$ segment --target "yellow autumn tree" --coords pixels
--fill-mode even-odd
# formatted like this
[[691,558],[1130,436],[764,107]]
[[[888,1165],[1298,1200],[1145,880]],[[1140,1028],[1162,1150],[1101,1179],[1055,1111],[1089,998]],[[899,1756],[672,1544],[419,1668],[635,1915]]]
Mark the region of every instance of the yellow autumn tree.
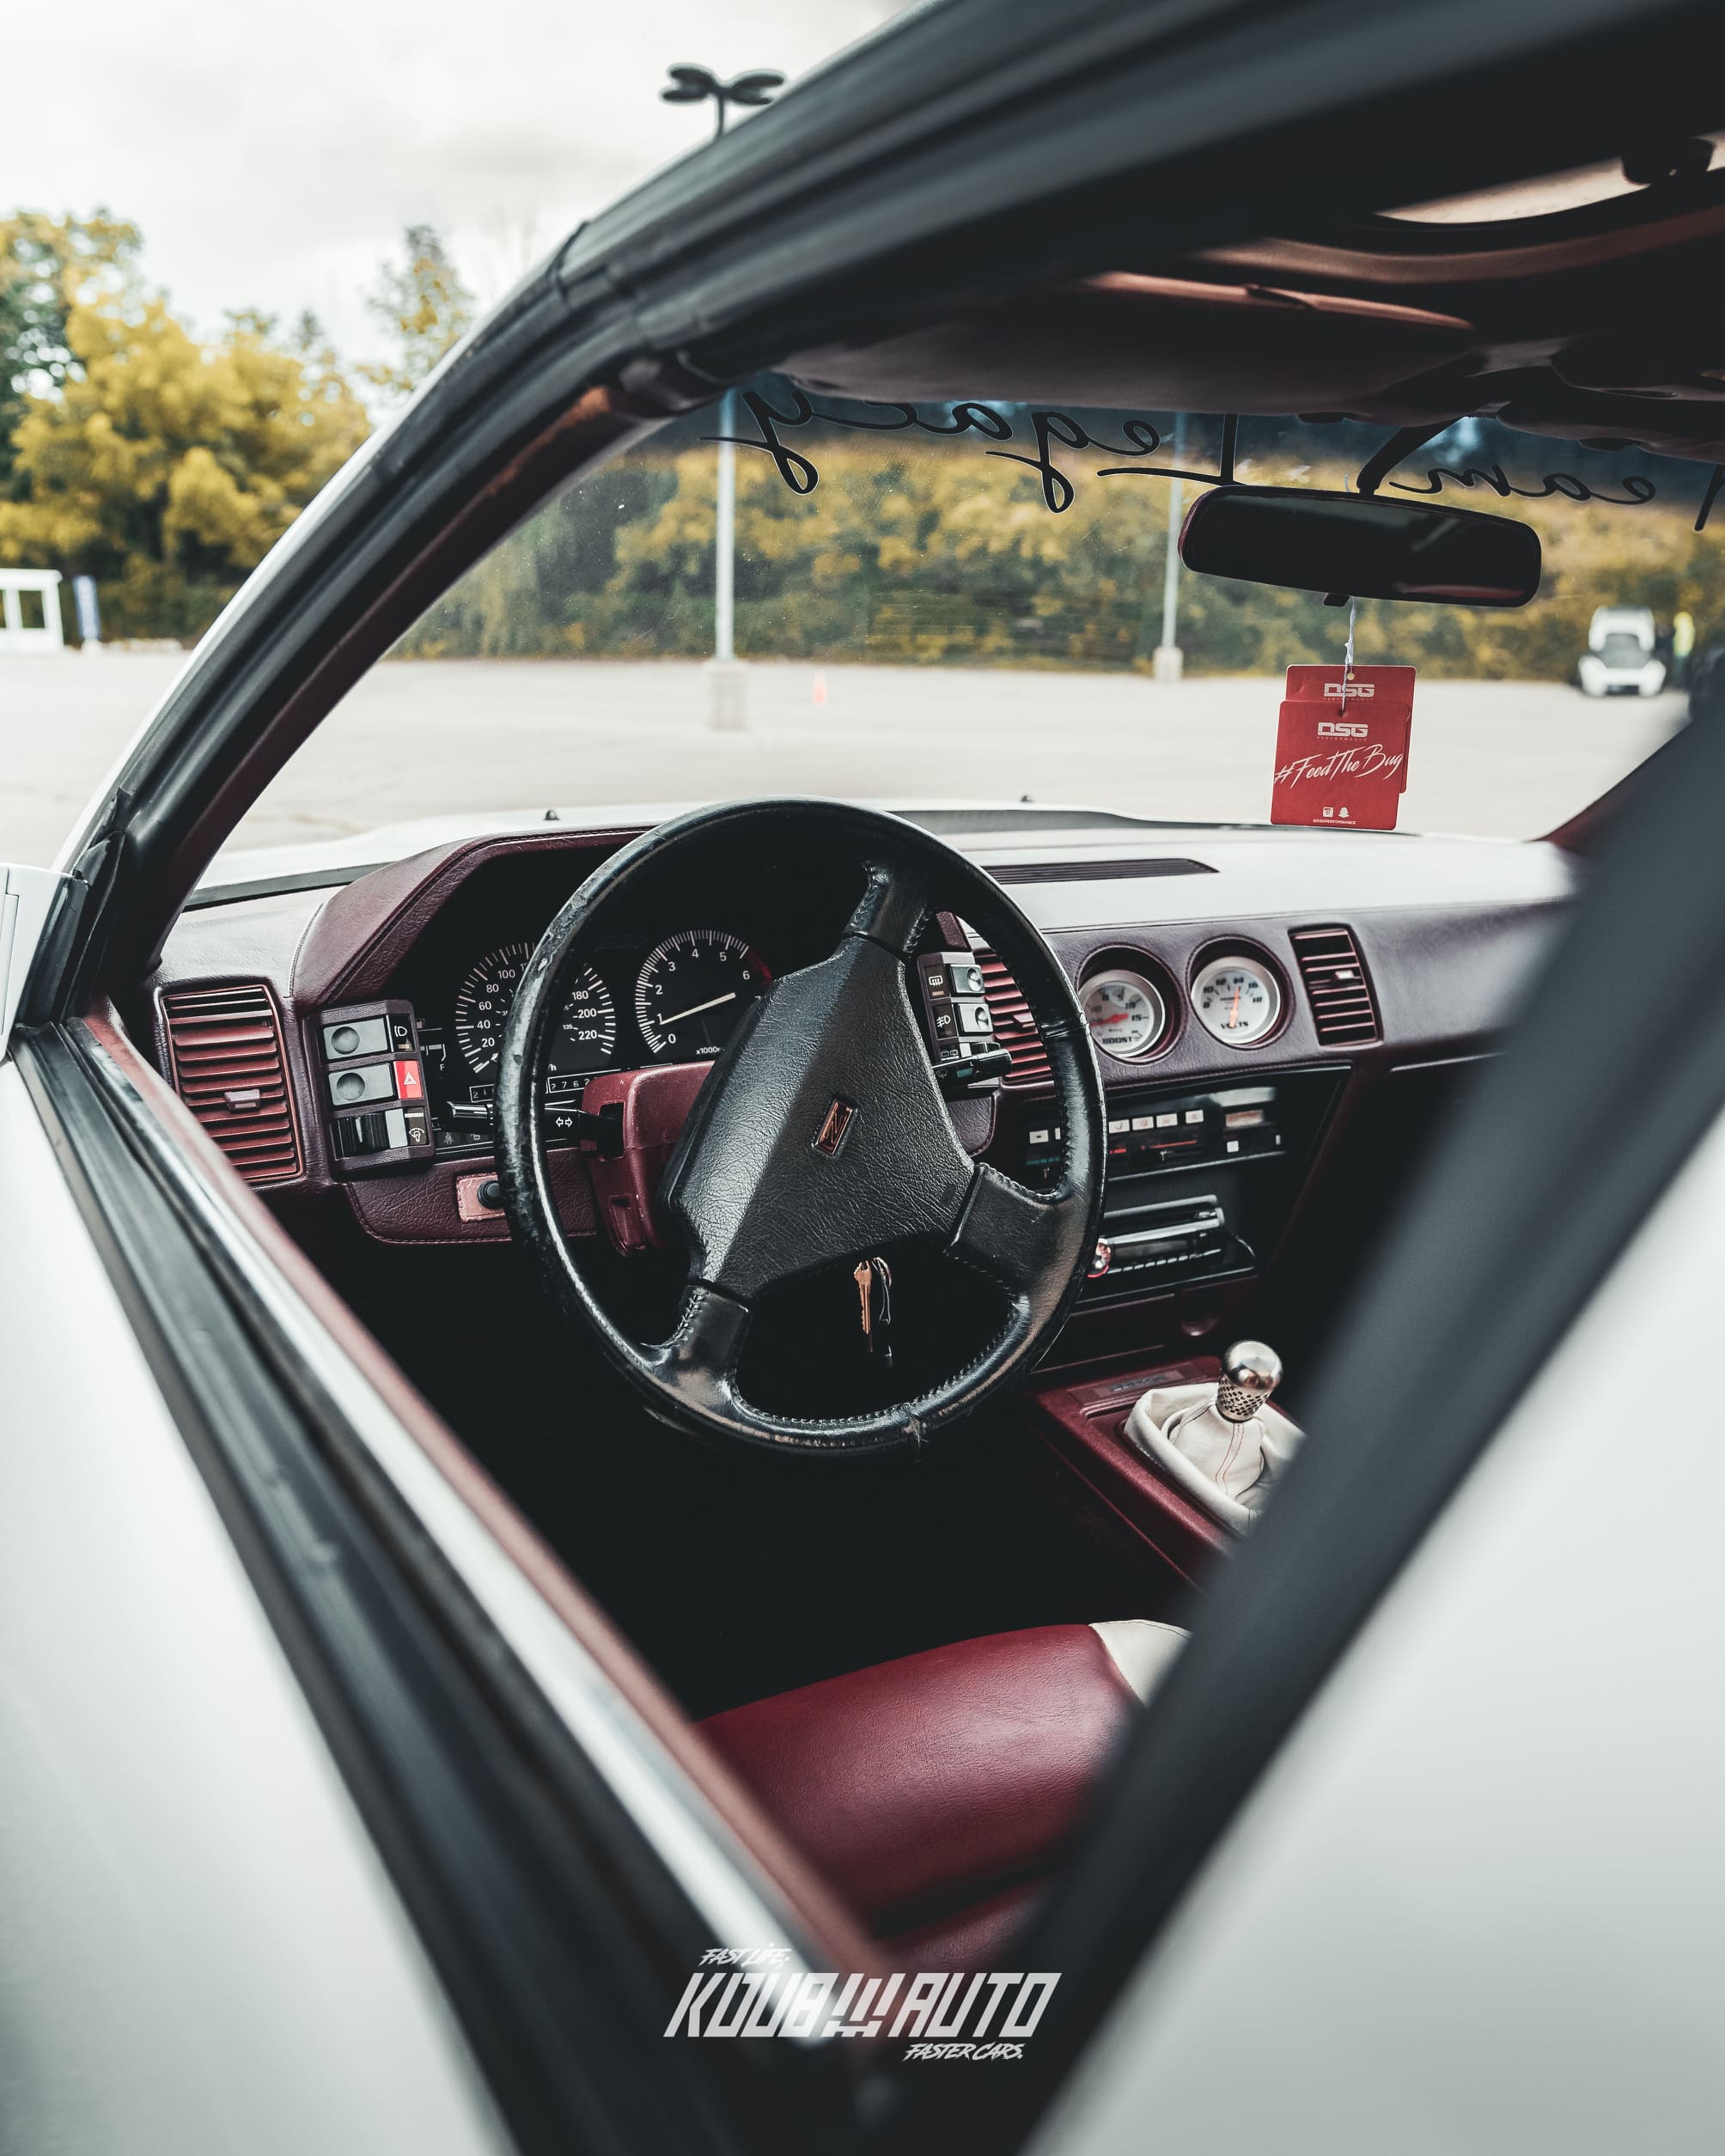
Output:
[[436,229],[430,225],[411,225],[404,228],[402,260],[381,264],[366,307],[386,332],[393,349],[389,359],[361,366],[361,378],[387,398],[399,400],[409,397],[473,322],[473,297]]
[[0,497],[12,492],[13,438],[32,394],[51,394],[61,388],[75,364],[66,344],[67,314],[73,304],[104,288],[118,291],[133,277],[141,238],[136,228],[98,210],[88,218],[53,217],[41,211],[21,210],[0,219]]
[[67,312],[65,379],[46,393],[29,395],[12,438],[11,500],[0,501],[0,561],[24,561],[96,577],[108,634],[195,636],[363,439],[369,423],[314,324],[304,321],[292,339],[281,339],[268,317],[233,314],[220,341],[205,344],[192,336],[159,296],[144,296],[129,279],[85,290]]
[[[1074,491],[1064,512],[1051,514],[1038,472],[991,450],[992,437],[808,429],[795,438],[820,469],[813,490],[793,492],[765,455],[739,457],[734,530],[735,648],[747,659],[1149,671],[1161,635],[1168,517],[1167,479],[1137,476],[1117,453],[1061,451],[1058,460]],[[1540,533],[1546,570],[1538,602],[1519,612],[1369,602],[1359,608],[1356,654],[1363,662],[1414,661],[1428,678],[1562,680],[1572,673],[1598,606],[1647,605],[1663,626],[1680,607],[1694,614],[1704,640],[1725,629],[1725,582],[1718,574],[1725,506],[1703,533],[1692,530],[1707,467],[1519,439],[1500,430],[1455,465],[1493,474],[1504,461],[1521,491],[1503,498],[1486,482],[1444,484],[1443,498],[1513,515]],[[636,660],[704,657],[712,650],[716,473],[711,411],[674,423],[661,436],[557,498],[460,582],[402,643],[411,655],[581,655]],[[1179,580],[1177,633],[1192,673],[1276,674],[1290,663],[1336,658],[1343,648],[1348,614],[1304,592],[1187,574]],[[1362,426],[1335,444],[1333,430],[1283,430],[1242,474],[1255,483],[1342,488],[1382,436]],[[1531,497],[1545,472],[1580,464],[1606,498]],[[1632,501],[1624,474],[1652,475],[1657,498]],[[1094,415],[1097,435],[1119,442],[1118,420]],[[1029,447],[1024,416],[1015,415],[1014,451]],[[1423,489],[1419,458],[1399,478]],[[1186,468],[1214,469],[1195,449]]]

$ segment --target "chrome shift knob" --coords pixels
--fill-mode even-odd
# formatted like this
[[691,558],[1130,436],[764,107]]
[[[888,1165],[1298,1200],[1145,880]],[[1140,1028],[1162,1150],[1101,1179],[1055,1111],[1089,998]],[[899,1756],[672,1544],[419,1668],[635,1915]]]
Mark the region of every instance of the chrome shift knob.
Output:
[[1249,1422],[1269,1400],[1283,1373],[1280,1359],[1271,1349],[1259,1341],[1240,1341],[1228,1349],[1222,1359],[1222,1374],[1217,1387],[1216,1404],[1218,1413],[1228,1422]]

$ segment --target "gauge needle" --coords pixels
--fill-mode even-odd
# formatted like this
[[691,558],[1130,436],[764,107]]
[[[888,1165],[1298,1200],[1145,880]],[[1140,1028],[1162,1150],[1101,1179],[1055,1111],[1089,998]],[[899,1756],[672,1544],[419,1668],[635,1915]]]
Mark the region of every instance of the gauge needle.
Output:
[[736,1000],[736,991],[731,991],[694,1007],[659,1020],[662,1027],[669,1027],[691,1017]]
[[1235,991],[1230,1011],[1228,1024],[1231,1028],[1237,1024],[1241,990],[1237,988]]

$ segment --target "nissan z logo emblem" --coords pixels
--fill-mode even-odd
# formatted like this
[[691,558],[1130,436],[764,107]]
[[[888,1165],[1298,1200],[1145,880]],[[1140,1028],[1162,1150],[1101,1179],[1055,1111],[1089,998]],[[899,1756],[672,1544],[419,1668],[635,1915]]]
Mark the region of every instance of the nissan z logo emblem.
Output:
[[813,1141],[815,1148],[832,1158],[836,1158],[844,1146],[858,1112],[854,1105],[835,1097],[827,1110]]

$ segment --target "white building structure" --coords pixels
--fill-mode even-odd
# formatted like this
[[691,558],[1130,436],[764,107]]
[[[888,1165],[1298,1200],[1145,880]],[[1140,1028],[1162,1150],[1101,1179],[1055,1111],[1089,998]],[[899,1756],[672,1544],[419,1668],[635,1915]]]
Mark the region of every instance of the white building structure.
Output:
[[60,571],[0,566],[0,655],[58,655],[65,649],[58,589],[62,580]]

